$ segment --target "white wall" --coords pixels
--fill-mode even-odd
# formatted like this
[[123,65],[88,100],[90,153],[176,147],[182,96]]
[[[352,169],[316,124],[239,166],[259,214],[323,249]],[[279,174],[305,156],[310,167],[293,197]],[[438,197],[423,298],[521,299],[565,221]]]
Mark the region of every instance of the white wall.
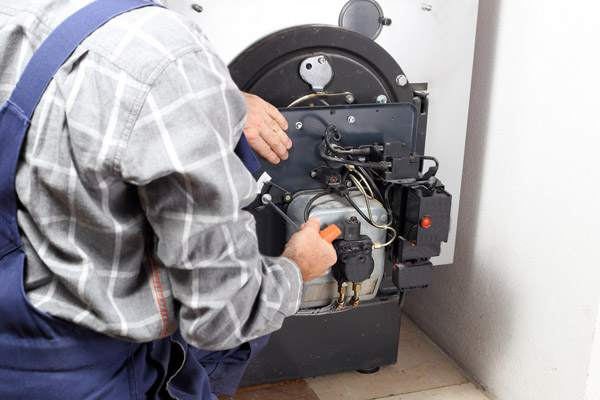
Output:
[[593,0],[573,2],[540,0],[481,0],[480,4],[461,198],[454,264],[437,270],[431,288],[413,292],[407,297],[406,309],[422,328],[496,397],[502,400],[599,400],[600,396],[600,327],[598,310],[600,297],[600,139],[600,6]]
[[594,342],[591,354],[591,359],[586,391],[585,400],[596,400],[600,399],[600,308],[599,306],[594,335]]

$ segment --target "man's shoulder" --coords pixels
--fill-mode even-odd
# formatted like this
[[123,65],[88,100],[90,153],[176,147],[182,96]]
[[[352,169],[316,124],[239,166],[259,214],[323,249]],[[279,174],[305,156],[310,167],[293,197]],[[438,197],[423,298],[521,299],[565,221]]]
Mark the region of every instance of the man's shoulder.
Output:
[[94,52],[131,76],[143,82],[152,79],[152,75],[185,54],[196,51],[214,51],[199,27],[184,17],[170,10],[160,7],[145,7],[115,17],[104,26],[96,31],[84,44],[88,51]]

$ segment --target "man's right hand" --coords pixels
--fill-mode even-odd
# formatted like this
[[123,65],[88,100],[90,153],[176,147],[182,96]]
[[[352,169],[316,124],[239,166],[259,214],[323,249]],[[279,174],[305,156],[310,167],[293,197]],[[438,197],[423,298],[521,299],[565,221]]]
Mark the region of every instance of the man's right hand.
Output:
[[337,260],[337,255],[335,250],[331,244],[320,237],[320,220],[314,216],[301,226],[301,230],[293,235],[287,243],[282,256],[289,258],[297,264],[300,269],[304,283],[323,275]]

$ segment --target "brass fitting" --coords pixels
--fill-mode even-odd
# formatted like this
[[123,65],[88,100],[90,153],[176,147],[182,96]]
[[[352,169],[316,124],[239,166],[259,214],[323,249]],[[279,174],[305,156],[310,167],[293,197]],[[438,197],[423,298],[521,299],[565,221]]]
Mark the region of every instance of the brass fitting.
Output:
[[350,304],[354,307],[358,305],[360,301],[359,298],[359,294],[361,287],[361,283],[353,283],[353,288],[352,288],[354,293],[352,298],[351,299]]
[[345,302],[345,297],[347,289],[348,283],[346,282],[338,282],[338,290],[339,296],[337,300],[336,298],[335,304],[338,309],[343,307]]

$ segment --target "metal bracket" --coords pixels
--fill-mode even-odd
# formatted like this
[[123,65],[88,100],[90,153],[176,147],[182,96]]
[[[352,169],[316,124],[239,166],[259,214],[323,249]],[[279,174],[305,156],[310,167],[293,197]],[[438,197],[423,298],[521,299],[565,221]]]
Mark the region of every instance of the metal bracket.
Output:
[[324,88],[331,80],[333,76],[333,70],[325,55],[321,54],[316,56],[309,57],[303,60],[300,66],[300,75],[304,81],[310,84],[315,93],[324,93]]

